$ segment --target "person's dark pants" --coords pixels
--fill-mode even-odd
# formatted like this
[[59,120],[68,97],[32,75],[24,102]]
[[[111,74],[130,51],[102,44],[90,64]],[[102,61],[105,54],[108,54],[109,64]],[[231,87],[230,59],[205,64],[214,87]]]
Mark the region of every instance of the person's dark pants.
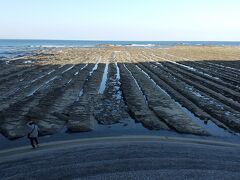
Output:
[[30,140],[32,147],[35,148],[35,147],[34,140],[37,146],[38,144],[38,139],[36,138],[31,137]]

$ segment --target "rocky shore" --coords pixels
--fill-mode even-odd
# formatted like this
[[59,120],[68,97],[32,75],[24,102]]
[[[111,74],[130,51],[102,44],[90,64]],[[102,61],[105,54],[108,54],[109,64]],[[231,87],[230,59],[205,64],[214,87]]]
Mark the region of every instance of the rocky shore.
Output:
[[[9,139],[21,138],[26,135],[26,117],[34,117],[39,126],[41,135],[47,135],[56,133],[65,129],[68,133],[94,131],[96,124],[109,125],[119,123],[128,125],[127,119],[140,123],[147,129],[157,131],[166,130],[181,133],[209,136],[223,132],[237,135],[240,131],[240,47],[195,47],[149,48],[116,47],[108,46],[100,46],[96,48],[57,48],[41,51],[32,56],[25,56],[14,59],[2,60],[0,70],[0,132]],[[209,128],[210,124],[214,129]]]

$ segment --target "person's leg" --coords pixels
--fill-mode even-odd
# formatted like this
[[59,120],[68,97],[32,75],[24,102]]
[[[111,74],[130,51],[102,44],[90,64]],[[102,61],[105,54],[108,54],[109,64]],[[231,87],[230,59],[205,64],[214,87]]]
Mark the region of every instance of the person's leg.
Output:
[[34,141],[33,143],[33,138],[30,138],[30,141],[33,148],[35,148]]
[[37,137],[33,139],[35,140],[37,146],[39,146],[38,140]]

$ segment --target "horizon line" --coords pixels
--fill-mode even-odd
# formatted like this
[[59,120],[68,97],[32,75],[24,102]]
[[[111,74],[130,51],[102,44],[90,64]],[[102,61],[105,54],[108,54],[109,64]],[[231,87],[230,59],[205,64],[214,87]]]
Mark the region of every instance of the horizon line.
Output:
[[96,40],[90,39],[84,40],[86,39],[48,39],[42,38],[44,39],[38,38],[0,38],[0,40],[29,40],[50,41],[97,41],[120,42],[240,42],[240,40]]

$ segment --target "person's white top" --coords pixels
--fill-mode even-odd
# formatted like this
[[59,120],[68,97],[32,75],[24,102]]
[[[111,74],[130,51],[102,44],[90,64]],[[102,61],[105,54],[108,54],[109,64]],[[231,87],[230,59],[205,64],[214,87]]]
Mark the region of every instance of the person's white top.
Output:
[[37,125],[36,124],[32,124],[32,125],[28,123],[27,125],[29,128],[28,134],[29,133],[31,134],[29,136],[33,138],[34,138],[38,137],[38,133],[39,129]]

